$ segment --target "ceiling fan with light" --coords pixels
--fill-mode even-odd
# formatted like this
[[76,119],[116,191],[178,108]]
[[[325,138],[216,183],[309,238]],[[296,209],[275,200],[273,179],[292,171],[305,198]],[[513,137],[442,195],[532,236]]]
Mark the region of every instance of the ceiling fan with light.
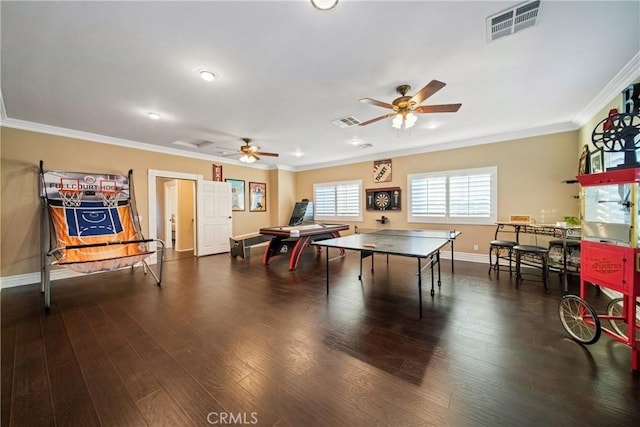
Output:
[[259,156],[264,156],[277,157],[280,155],[276,153],[262,152],[258,150],[261,148],[254,145],[250,145],[253,139],[247,138],[241,138],[244,143],[238,151],[241,155],[239,160],[244,163],[252,163],[257,160],[261,160]]
[[457,112],[462,104],[458,103],[454,104],[430,105],[421,106],[420,104],[445,86],[446,84],[437,80],[433,80],[413,96],[405,95],[412,88],[408,85],[400,85],[395,89],[401,96],[393,100],[391,104],[369,98],[360,99],[360,102],[394,110],[393,112],[361,123],[358,125],[363,126],[388,118],[393,117],[392,124],[394,128],[401,129],[404,124],[405,129],[414,126],[417,120],[416,113],[434,113]]

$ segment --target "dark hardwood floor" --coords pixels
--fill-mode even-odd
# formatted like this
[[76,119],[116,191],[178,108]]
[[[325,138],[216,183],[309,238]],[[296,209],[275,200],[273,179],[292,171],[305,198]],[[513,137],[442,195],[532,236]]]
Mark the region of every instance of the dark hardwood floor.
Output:
[[[448,261],[443,261],[443,283],[433,299],[424,290],[424,319],[418,318],[415,260],[403,258],[377,258],[375,275],[365,271],[362,283],[358,281],[358,257],[355,253],[331,262],[331,295],[325,293],[324,256],[307,249],[297,271],[289,272],[285,258],[278,257],[265,269],[258,249],[249,260],[232,259],[226,254],[201,258],[187,258],[166,262],[162,289],[140,271],[121,271],[53,282],[51,314],[45,315],[38,285],[6,289],[1,292],[2,353],[1,426],[128,426],[133,425],[174,426],[244,424],[291,426],[426,426],[640,426],[640,380],[630,372],[630,349],[604,336],[595,344],[584,348],[566,337],[557,316],[557,304],[563,293],[556,277],[551,277],[551,294],[543,294],[541,283],[525,281],[517,290],[508,273],[501,273],[500,280],[487,275],[487,265],[458,262],[453,276]],[[593,292],[593,302],[601,307],[607,297]]]

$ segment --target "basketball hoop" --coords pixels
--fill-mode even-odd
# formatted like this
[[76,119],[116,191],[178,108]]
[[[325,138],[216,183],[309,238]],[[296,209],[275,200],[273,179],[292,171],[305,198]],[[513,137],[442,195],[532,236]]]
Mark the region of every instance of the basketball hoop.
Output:
[[110,180],[101,180],[99,184],[99,191],[95,194],[101,198],[104,206],[109,207],[116,207],[118,203],[120,192],[120,190],[117,185],[116,181]]
[[83,194],[83,191],[79,190],[69,189],[59,189],[59,194],[65,207],[76,207],[80,206]]
[[116,207],[118,203],[120,192],[119,190],[112,191],[108,191],[104,190],[97,193],[97,194],[102,200],[104,206],[109,207]]

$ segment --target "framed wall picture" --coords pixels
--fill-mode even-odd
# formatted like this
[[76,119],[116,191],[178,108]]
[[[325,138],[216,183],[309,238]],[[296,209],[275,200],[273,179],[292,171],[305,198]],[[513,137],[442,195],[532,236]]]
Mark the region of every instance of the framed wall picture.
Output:
[[213,164],[213,181],[222,182],[223,180],[223,166],[221,165]]
[[604,172],[604,158],[602,150],[597,150],[590,154],[590,161],[591,173],[600,173]]
[[379,182],[390,182],[392,179],[392,163],[391,159],[382,160],[374,161],[373,168],[373,174],[374,182],[378,183]]
[[249,183],[250,191],[249,197],[250,203],[250,212],[266,212],[266,205],[267,201],[266,196],[266,183],[251,182]]
[[225,179],[225,182],[229,182],[231,184],[232,198],[232,211],[245,211],[245,180]]
[[578,173],[579,175],[588,174],[590,173],[590,163],[589,150],[588,145],[585,144],[580,155],[579,162],[579,168]]

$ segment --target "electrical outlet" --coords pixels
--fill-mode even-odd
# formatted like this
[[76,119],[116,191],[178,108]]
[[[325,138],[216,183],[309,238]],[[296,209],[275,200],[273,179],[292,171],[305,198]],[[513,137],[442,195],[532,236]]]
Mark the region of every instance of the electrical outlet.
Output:
[[473,246],[473,250],[476,251],[480,250],[479,249],[479,248],[478,244],[474,244]]

